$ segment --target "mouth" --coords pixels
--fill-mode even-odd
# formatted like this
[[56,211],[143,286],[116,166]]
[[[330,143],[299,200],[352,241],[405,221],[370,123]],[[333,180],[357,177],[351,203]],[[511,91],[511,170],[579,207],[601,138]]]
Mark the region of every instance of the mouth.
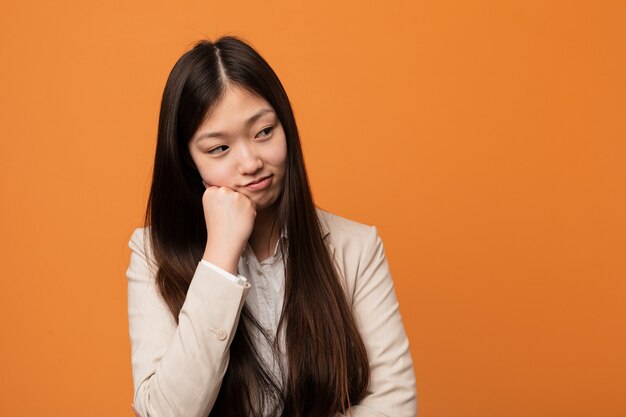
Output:
[[271,185],[273,176],[269,175],[270,176],[263,177],[246,185],[244,189],[254,192],[266,189],[267,188]]
[[245,186],[249,186],[252,185],[257,184],[271,177],[271,175],[267,175],[269,176],[262,177],[258,179],[247,184],[245,184]]

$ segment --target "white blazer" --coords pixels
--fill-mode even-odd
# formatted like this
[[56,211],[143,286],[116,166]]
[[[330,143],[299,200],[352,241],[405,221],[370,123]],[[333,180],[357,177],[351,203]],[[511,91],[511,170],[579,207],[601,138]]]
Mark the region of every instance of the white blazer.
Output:
[[[130,262],[126,274],[128,282],[128,312],[134,386],[134,411],[140,417],[207,417],[218,394],[229,360],[229,349],[250,284],[242,285],[230,281],[203,263],[198,264],[179,315],[178,327],[155,284],[154,256],[150,248],[149,229],[137,228],[128,243],[131,250]],[[415,378],[407,335],[403,326],[398,303],[381,239],[375,227],[359,223],[322,210],[318,208],[317,212],[321,222],[324,238],[338,267],[356,323],[366,348],[371,372],[371,377],[365,399],[350,408],[352,417],[417,417],[417,403]]]

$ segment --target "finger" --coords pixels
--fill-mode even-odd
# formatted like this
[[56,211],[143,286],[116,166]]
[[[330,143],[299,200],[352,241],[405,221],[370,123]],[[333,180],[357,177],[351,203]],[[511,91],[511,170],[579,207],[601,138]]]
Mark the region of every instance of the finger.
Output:
[[252,204],[253,207],[255,211],[255,213],[258,209],[257,202],[253,199],[249,197],[242,193],[241,194],[249,200]]

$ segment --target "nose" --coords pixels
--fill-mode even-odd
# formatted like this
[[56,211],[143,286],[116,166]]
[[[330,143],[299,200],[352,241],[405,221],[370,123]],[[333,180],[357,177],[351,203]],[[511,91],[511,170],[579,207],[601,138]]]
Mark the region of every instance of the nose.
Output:
[[253,174],[263,167],[263,161],[255,151],[253,145],[246,145],[241,148],[239,163],[239,171],[241,175],[249,174]]

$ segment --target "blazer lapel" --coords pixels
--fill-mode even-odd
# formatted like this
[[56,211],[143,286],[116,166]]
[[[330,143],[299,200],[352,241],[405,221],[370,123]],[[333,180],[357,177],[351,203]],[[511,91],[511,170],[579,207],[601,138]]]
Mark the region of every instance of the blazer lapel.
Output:
[[329,249],[330,255],[331,255],[331,259],[333,258],[335,253],[335,249],[333,245],[330,243],[330,239],[328,239],[328,235],[330,234],[330,229],[329,229],[325,219],[324,218],[320,216],[320,222],[319,220],[320,228],[322,233],[322,237]]

